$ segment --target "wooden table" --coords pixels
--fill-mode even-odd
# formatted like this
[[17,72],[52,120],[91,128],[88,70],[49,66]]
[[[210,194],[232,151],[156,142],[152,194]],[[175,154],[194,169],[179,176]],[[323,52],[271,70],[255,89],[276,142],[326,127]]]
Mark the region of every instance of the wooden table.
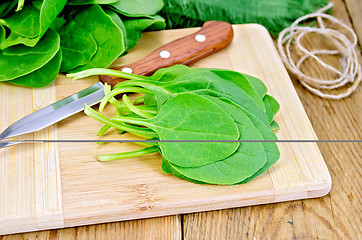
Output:
[[[361,176],[362,168],[359,161],[362,157],[362,143],[320,143],[319,147],[331,173],[333,185],[330,194],[322,198],[296,201],[249,207],[172,216],[140,220],[120,222],[56,230],[0,236],[0,240],[25,239],[259,239],[362,239],[362,225]],[[319,139],[350,139],[355,140],[362,139],[361,123],[362,119],[362,86],[353,95],[340,101],[327,100],[314,96],[305,89],[301,85],[292,75],[291,78]],[[362,2],[358,0],[332,0],[335,4],[333,15],[353,27],[359,38],[359,49],[362,44]],[[315,66],[311,66],[310,70],[323,77],[325,73],[320,72]],[[360,64],[362,62],[361,53],[359,55]]]

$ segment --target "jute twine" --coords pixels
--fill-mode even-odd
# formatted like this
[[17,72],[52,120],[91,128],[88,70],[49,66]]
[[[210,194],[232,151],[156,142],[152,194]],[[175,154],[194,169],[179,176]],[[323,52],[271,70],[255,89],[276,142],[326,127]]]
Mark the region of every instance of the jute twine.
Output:
[[[323,13],[333,7],[333,3],[329,3],[328,5],[314,13],[303,16],[297,19],[290,27],[283,30],[278,37],[277,47],[283,61],[288,69],[296,75],[303,86],[313,93],[323,98],[333,99],[338,100],[347,97],[355,91],[361,81],[361,67],[358,61],[356,50],[357,42],[357,37],[353,30],[339,20],[327,14]],[[318,62],[322,67],[336,74],[336,78],[327,80],[315,78],[307,75],[300,70],[301,65],[307,58],[311,58]],[[332,50],[316,49],[309,51],[301,44],[301,39],[309,33],[316,33],[324,36],[334,43],[336,50]],[[321,60],[317,55],[339,55],[341,58],[341,71]],[[335,29],[325,27],[324,19],[328,19],[331,23],[335,23],[347,31],[350,38]],[[326,94],[320,90],[329,90],[339,88],[349,83],[352,84],[343,93],[337,94]],[[296,26],[308,19],[313,19],[316,18],[319,27],[301,26]],[[292,42],[297,51],[300,51],[301,57],[295,62],[292,58],[290,49]]]

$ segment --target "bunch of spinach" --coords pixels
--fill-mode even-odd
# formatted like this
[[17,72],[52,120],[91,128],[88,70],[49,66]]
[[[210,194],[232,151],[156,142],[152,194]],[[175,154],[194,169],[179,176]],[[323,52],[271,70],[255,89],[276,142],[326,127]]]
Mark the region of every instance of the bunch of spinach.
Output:
[[[98,137],[102,135],[111,128],[117,128],[121,134],[128,132],[147,139],[156,140],[162,140],[143,143],[146,148],[137,151],[107,154],[98,156],[99,161],[107,161],[145,155],[154,152],[160,152],[163,158],[161,168],[163,172],[170,173],[180,178],[197,183],[222,184],[238,184],[247,182],[263,173],[279,159],[279,151],[275,142],[277,138],[272,130],[280,127],[273,119],[279,108],[279,104],[274,98],[267,94],[267,88],[260,79],[233,71],[217,69],[189,68],[181,64],[158,70],[151,77],[140,76],[107,69],[92,69],[67,75],[74,79],[95,75],[110,75],[130,79],[120,83],[111,90],[109,86],[105,86],[105,95],[99,107],[101,112],[108,102],[116,107],[116,116],[109,118],[87,106],[84,113],[106,124],[99,130]],[[142,93],[141,97],[132,102],[125,93]],[[122,93],[122,101],[115,99]]]
[[165,20],[156,14],[163,6],[163,0],[142,0],[138,1],[114,0],[34,0],[30,1],[18,0],[6,0],[0,3],[0,81],[6,81],[10,83],[30,87],[43,87],[53,81],[59,72],[67,73],[74,72],[96,67],[107,67],[117,58],[123,55],[138,42],[143,30],[165,29]]

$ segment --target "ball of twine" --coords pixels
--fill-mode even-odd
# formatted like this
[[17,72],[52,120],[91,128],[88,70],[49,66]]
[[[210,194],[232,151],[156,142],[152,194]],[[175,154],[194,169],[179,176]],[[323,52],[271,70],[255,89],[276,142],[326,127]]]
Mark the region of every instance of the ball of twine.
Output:
[[[283,30],[278,36],[277,47],[283,61],[288,69],[296,75],[304,87],[313,93],[323,98],[333,99],[338,100],[347,97],[355,91],[361,81],[361,67],[358,61],[356,50],[357,42],[357,37],[353,30],[339,20],[327,14],[323,13],[333,7],[333,3],[329,3],[327,6],[314,13],[303,16],[299,18],[289,27]],[[300,69],[301,64],[308,58],[311,58],[318,62],[322,67],[336,74],[338,78],[325,80],[306,75]],[[316,33],[324,36],[334,43],[336,50],[315,49],[310,51],[305,48],[301,43],[301,39],[309,33]],[[341,57],[341,71],[321,60],[317,55],[337,55],[338,53]],[[348,32],[351,37],[351,39],[337,30],[325,27],[323,20],[327,19],[332,23],[337,24]],[[346,89],[343,93],[337,94],[327,94],[322,92],[322,90],[328,90],[340,88],[351,82],[351,86]],[[295,62],[292,58],[290,47],[291,47],[292,41],[297,51],[298,49],[303,55]],[[301,26],[297,25],[308,19],[313,19],[316,18],[319,27]]]

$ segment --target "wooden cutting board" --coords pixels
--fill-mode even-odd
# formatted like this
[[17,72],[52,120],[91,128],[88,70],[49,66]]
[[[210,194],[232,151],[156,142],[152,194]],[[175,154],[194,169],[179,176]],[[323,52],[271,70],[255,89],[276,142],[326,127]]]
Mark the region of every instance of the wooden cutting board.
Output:
[[[331,187],[331,178],[320,151],[315,143],[278,143],[281,154],[279,161],[267,172],[247,184],[231,186],[199,185],[184,181],[160,171],[161,157],[156,154],[139,158],[102,163],[95,160],[98,154],[140,149],[132,143],[115,143],[100,145],[93,143],[50,143],[48,144],[26,144],[0,149],[0,234],[5,234],[99,223],[203,211],[318,197],[327,194]],[[275,118],[281,127],[276,133],[279,139],[317,139],[307,116],[269,35],[266,29],[259,25],[234,25],[234,39],[229,47],[196,63],[192,67],[207,67],[231,69],[259,77],[268,86],[268,92],[279,101],[281,108]],[[18,119],[53,102],[87,87],[96,82],[98,78],[91,78],[72,82],[61,74],[51,86],[40,89],[31,89],[13,86],[5,83],[0,83],[0,112],[6,113],[0,116],[0,131]],[[97,139],[96,134],[102,124],[80,113],[42,131],[24,136],[25,139]],[[123,65],[138,60],[156,48],[165,43],[195,31],[195,29],[174,30],[145,33],[140,43],[125,56],[118,60],[115,65]],[[103,139],[121,138],[112,132]],[[130,139],[127,134],[123,139]]]

